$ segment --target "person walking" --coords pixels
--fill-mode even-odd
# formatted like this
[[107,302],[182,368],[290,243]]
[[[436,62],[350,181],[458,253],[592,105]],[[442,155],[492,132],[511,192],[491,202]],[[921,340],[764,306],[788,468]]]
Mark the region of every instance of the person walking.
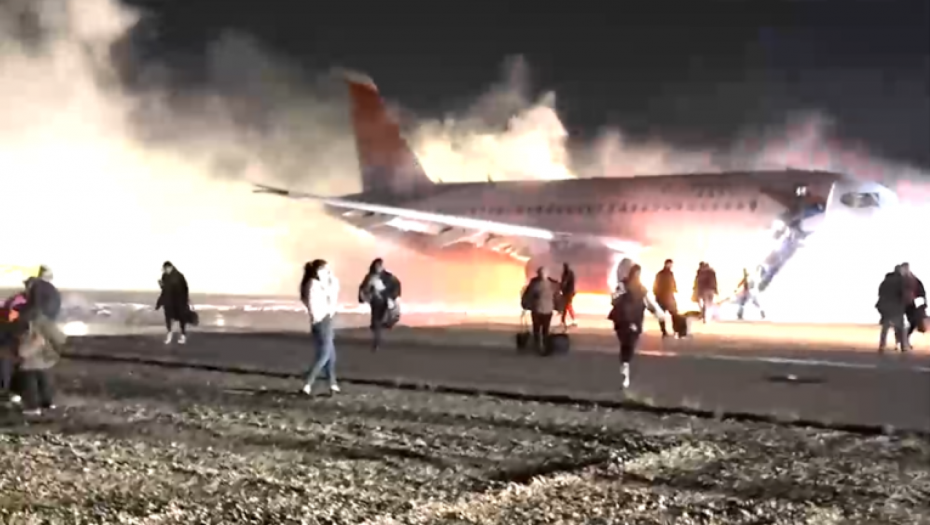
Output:
[[555,308],[556,296],[559,291],[559,283],[550,278],[545,267],[539,267],[535,277],[530,280],[523,293],[521,304],[525,310],[529,310],[531,315],[534,347],[537,352],[542,353],[549,336],[552,318]]
[[393,274],[385,269],[383,259],[377,258],[369,265],[369,270],[359,287],[359,302],[369,304],[371,314],[369,327],[372,334],[372,352],[376,352],[380,347],[383,340],[383,330],[392,328],[399,320],[400,314],[399,302],[401,294],[401,284],[399,279]]
[[641,280],[641,267],[637,265],[632,265],[626,278],[620,281],[612,297],[612,308],[608,318],[613,322],[614,328],[620,347],[620,354],[622,385],[624,389],[629,388],[631,381],[631,363],[634,358],[639,340],[643,330],[644,313],[646,309],[650,310],[657,318],[662,319],[661,311],[650,300],[646,289]]
[[334,342],[334,319],[338,304],[339,282],[325,260],[317,259],[306,265],[301,285],[301,295],[309,315],[312,339],[316,352],[315,361],[305,375],[305,382],[301,392],[307,395],[312,395],[314,385],[324,371],[329,384],[330,395],[340,392],[336,377],[336,348]]
[[576,293],[576,278],[573,270],[568,263],[563,263],[563,270],[560,281],[560,289],[562,302],[561,323],[563,327],[568,327],[567,318],[571,317],[571,326],[576,327],[577,325],[575,312],[573,306],[573,300]]
[[189,288],[185,276],[169,261],[165,261],[162,267],[162,276],[159,280],[161,292],[156,304],[156,310],[163,309],[167,333],[164,341],[166,345],[173,343],[174,333],[173,328],[176,322],[180,331],[178,344],[186,344],[187,340],[186,329],[192,318],[192,311],[190,305]]
[[879,287],[876,308],[880,315],[880,323],[881,327],[878,352],[882,355],[886,350],[888,331],[893,329],[896,345],[903,352],[909,351],[909,347],[904,328],[904,320],[906,309],[906,295],[905,284],[902,265],[897,265],[892,272],[887,273]]

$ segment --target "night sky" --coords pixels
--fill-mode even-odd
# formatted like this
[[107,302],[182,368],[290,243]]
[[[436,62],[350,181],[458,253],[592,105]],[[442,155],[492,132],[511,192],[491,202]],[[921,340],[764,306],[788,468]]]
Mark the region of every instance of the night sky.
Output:
[[530,64],[534,89],[556,91],[558,109],[573,137],[590,138],[603,126],[617,126],[636,138],[658,137],[682,146],[723,146],[748,128],[782,124],[791,112],[820,109],[836,119],[840,139],[866,144],[875,153],[930,168],[930,0],[776,0],[670,0],[595,2],[481,2],[373,1],[311,2],[307,0],[125,0],[131,5],[148,7],[153,15],[146,23],[146,53],[196,80],[199,54],[229,28],[251,34],[273,51],[313,72],[344,65],[371,74],[384,94],[421,114],[436,116],[465,107],[499,78],[505,57],[521,53]]

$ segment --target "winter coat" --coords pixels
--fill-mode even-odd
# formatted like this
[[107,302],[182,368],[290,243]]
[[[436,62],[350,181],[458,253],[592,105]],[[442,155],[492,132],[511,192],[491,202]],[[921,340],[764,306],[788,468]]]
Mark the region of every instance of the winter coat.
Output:
[[57,319],[61,309],[61,297],[59,291],[51,282],[37,277],[29,288],[27,304],[23,311],[23,316],[27,319],[32,320],[40,314],[53,321]]
[[551,279],[538,277],[531,279],[524,291],[521,299],[521,303],[525,309],[538,314],[550,314],[555,311],[557,295],[559,292],[559,284]]
[[613,322],[615,331],[622,332],[634,331],[642,334],[645,310],[649,310],[655,315],[659,316],[659,310],[650,300],[645,286],[639,281],[632,282],[627,278],[620,282],[612,298],[612,308],[608,318]]
[[16,351],[20,361],[20,369],[25,370],[48,370],[55,366],[60,359],[60,355],[55,346],[62,347],[68,338],[58,329],[54,322],[41,315],[33,321],[29,329],[20,337]]
[[656,276],[653,288],[653,292],[658,302],[674,302],[677,291],[677,286],[673,272],[669,269],[662,269]]
[[576,280],[574,271],[570,269],[564,272],[561,278],[560,287],[561,293],[566,299],[574,297],[576,293]]
[[909,306],[918,298],[926,298],[926,292],[923,283],[915,276],[911,274],[903,277],[906,304]]
[[401,282],[396,276],[383,269],[380,273],[374,274],[370,273],[366,275],[359,287],[358,297],[361,304],[384,303],[395,300],[401,296]]
[[156,310],[160,308],[164,308],[166,314],[170,319],[187,321],[191,316],[189,290],[187,281],[183,274],[175,269],[158,280],[161,288],[161,292],[156,304]]
[[875,306],[879,312],[883,320],[893,320],[903,316],[906,308],[904,277],[898,272],[891,272],[886,275],[879,288],[878,293],[878,300]]
[[695,280],[695,290],[699,296],[708,293],[713,293],[717,295],[718,291],[716,273],[712,268],[706,268],[699,271]]

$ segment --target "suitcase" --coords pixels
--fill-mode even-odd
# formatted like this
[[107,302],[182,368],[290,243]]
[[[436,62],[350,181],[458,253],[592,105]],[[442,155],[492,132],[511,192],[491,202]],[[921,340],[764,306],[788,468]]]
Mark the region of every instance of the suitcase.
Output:
[[543,355],[548,356],[567,354],[570,350],[570,338],[568,333],[557,333],[555,334],[550,334],[546,341],[543,351]]
[[692,319],[685,315],[674,314],[672,317],[672,326],[675,333],[679,338],[684,338],[690,336],[691,332],[691,325]]

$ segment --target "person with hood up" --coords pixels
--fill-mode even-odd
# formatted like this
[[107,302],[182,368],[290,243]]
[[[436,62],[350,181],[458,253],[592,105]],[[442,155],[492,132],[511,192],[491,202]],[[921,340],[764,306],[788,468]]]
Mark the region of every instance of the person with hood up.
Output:
[[384,268],[384,264],[382,258],[376,258],[370,265],[369,270],[359,287],[359,302],[369,304],[371,313],[370,328],[372,335],[372,352],[377,351],[381,346],[384,330],[392,328],[400,318],[399,302],[401,294],[401,284],[398,278]]
[[914,275],[910,269],[909,263],[906,262],[901,264],[904,281],[905,299],[906,305],[905,314],[908,324],[907,334],[908,341],[915,330],[923,330],[921,326],[925,321],[927,308],[927,297],[925,288],[921,280]]
[[608,318],[612,321],[620,346],[620,355],[622,384],[624,389],[629,388],[631,380],[630,364],[634,357],[639,338],[643,330],[644,313],[646,309],[653,313],[661,321],[663,317],[661,310],[649,299],[647,291],[641,280],[641,266],[634,264],[629,269],[629,273],[621,280],[612,296],[612,308]]
[[186,344],[187,337],[186,328],[192,317],[192,312],[190,306],[189,288],[185,276],[169,261],[165,261],[162,267],[162,277],[158,280],[161,292],[156,304],[156,310],[163,309],[167,334],[165,338],[165,345],[173,343],[174,334],[173,327],[176,321],[180,330],[180,335],[178,339],[178,344]]
[[559,283],[550,278],[545,267],[539,267],[535,276],[529,282],[523,292],[521,299],[521,304],[524,310],[530,311],[531,317],[534,349],[541,353],[549,336],[552,317],[555,310],[556,299],[559,292]]
[[333,324],[338,305],[339,281],[331,271],[327,262],[318,258],[306,266],[301,286],[301,296],[309,314],[312,338],[316,351],[315,362],[305,375],[305,383],[301,391],[307,395],[312,395],[313,386],[325,368],[331,395],[340,392],[337,382],[335,370],[336,358],[336,348],[334,342],[335,328]]
[[902,352],[906,352],[909,348],[904,329],[904,320],[906,308],[906,295],[904,275],[902,265],[897,265],[892,272],[887,273],[879,287],[876,308],[880,315],[881,328],[879,342],[879,353],[884,353],[886,349],[888,331],[893,328],[896,344]]
[[567,327],[567,317],[571,316],[571,327],[577,326],[575,312],[573,306],[573,299],[576,293],[576,279],[575,274],[568,263],[564,263],[560,283],[560,289],[562,304],[561,323],[563,327]]
[[[674,323],[675,319],[678,315],[677,303],[675,295],[678,291],[676,281],[672,270],[673,262],[670,258],[664,261],[663,269],[656,274],[653,289],[657,305],[669,315]],[[660,319],[660,329],[663,338],[668,337],[665,318]]]
[[6,396],[11,403],[18,404],[22,402],[22,397],[13,391],[13,378],[17,370],[17,349],[19,340],[28,329],[28,325],[21,317],[21,313],[28,303],[28,296],[31,285],[35,281],[35,277],[30,277],[24,281],[24,289],[10,297],[2,305],[3,316],[0,337],[0,393]]

